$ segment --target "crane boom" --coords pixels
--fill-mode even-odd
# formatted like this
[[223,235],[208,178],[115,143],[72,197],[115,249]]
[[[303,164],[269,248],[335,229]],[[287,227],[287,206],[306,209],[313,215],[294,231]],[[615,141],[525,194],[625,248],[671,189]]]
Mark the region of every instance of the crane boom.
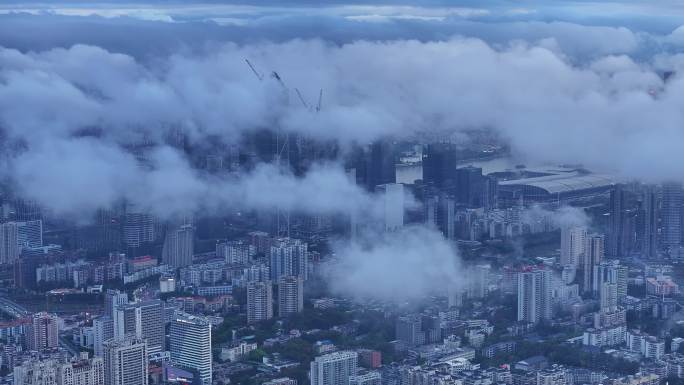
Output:
[[258,79],[259,81],[263,80],[263,75],[260,74],[255,68],[249,60],[245,58],[245,60],[248,65]]
[[298,88],[295,88],[296,93],[303,106],[308,109],[309,107],[307,103],[305,101]]
[[316,112],[320,112],[321,108],[322,98],[323,94],[323,90],[321,87],[319,94],[318,103],[317,101],[316,109],[315,107]]

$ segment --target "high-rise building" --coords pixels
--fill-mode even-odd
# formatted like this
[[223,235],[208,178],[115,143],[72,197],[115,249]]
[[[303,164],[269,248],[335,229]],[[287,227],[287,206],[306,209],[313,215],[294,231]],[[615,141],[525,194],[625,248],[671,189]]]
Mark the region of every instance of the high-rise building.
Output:
[[93,343],[94,355],[101,358],[104,354],[104,343],[114,337],[114,326],[113,317],[106,315],[93,319]]
[[38,248],[43,246],[43,227],[42,220],[32,220],[28,221],[16,222],[17,228],[17,238],[20,248]]
[[586,245],[587,230],[586,227],[580,226],[566,226],[561,228],[561,246],[560,263],[564,266],[570,265],[576,268],[580,268],[580,263],[583,257]]
[[29,349],[39,351],[47,349],[55,348],[59,346],[59,329],[60,321],[58,316],[44,312],[33,314],[27,333],[27,340]]
[[436,193],[430,190],[423,199],[423,207],[424,211],[423,216],[424,222],[429,226],[433,226],[441,232],[445,238],[452,240],[456,238],[456,202],[454,197],[443,193]]
[[625,231],[625,203],[625,192],[622,185],[618,184],[613,189],[610,194],[610,209],[607,254],[613,257],[621,257],[626,251],[626,243],[627,241]]
[[123,232],[123,243],[130,248],[137,248],[147,243],[154,242],[156,238],[155,225],[155,221],[153,216],[147,213],[135,212],[135,208],[127,208],[127,211],[124,217]]
[[114,318],[114,311],[118,306],[128,304],[128,297],[127,293],[112,289],[108,289],[105,293],[104,298],[104,308],[105,310],[104,315]]
[[165,263],[173,267],[178,268],[191,265],[194,251],[194,227],[190,224],[185,224],[177,228],[169,229],[166,235],[162,251],[162,258]]
[[146,349],[150,354],[160,352],[164,350],[165,341],[164,312],[163,302],[159,300],[151,300],[153,301],[139,302],[118,306],[115,310],[115,316],[113,320],[115,338],[122,338],[128,335],[133,335],[144,339],[147,344]]
[[42,220],[32,220],[32,221],[0,223],[0,264],[12,263],[18,259],[23,249],[34,248],[38,248],[43,246],[42,229]]
[[374,191],[377,185],[392,183],[396,183],[396,175],[394,157],[394,146],[389,140],[378,140],[367,147],[364,152],[364,165],[361,167],[357,167],[357,177],[362,176],[364,181],[363,185],[370,191]]
[[518,274],[517,297],[517,320],[532,323],[537,323],[543,320],[551,319],[552,315],[552,301],[551,272],[545,269],[530,267]]
[[104,364],[103,359],[99,356],[88,360],[87,353],[83,353],[84,355],[73,361],[58,365],[56,375],[57,381],[57,385],[104,385],[105,381]]
[[488,293],[489,279],[489,275],[491,268],[489,265],[477,265],[470,270],[472,274],[468,289],[468,296],[471,298],[476,298],[480,299],[485,297]]
[[661,242],[663,247],[667,249],[671,248],[675,248],[681,245],[682,235],[682,218],[683,200],[684,192],[680,183],[664,183],[662,186],[662,198],[661,215],[662,225]]
[[583,292],[587,292],[598,293],[600,287],[594,285],[595,280],[594,277],[594,267],[599,264],[600,264],[604,257],[604,249],[605,239],[604,235],[595,233],[587,236],[583,262],[583,276],[584,280],[583,285]]
[[600,304],[601,311],[606,313],[615,312],[617,309],[618,300],[617,289],[617,283],[604,282],[600,288],[600,292],[599,296]]
[[104,351],[105,381],[106,385],[148,385],[148,356],[147,343],[141,338],[130,335],[122,338],[115,338],[105,343]]
[[198,375],[202,385],[212,385],[212,357],[211,334],[211,324],[207,319],[183,313],[177,313],[170,325],[169,330],[169,347],[172,361],[177,365],[183,368],[195,371]]
[[405,202],[404,184],[393,184],[385,184],[376,186],[376,193],[381,194],[383,206],[383,221],[382,225],[384,231],[395,231],[400,229],[404,226]]
[[50,359],[32,359],[24,362],[20,365],[16,365],[13,369],[14,385],[58,385],[57,380],[57,372],[58,364],[56,360]]
[[642,253],[648,258],[654,258],[657,256],[658,238],[658,208],[657,195],[654,187],[648,186],[643,194],[642,207],[643,216],[642,229],[643,234],[642,241]]
[[287,238],[280,238],[274,241],[270,249],[270,266],[271,280],[277,282],[282,276],[301,276],[305,281],[308,277],[308,244],[297,239]]
[[456,169],[456,181],[455,192],[458,203],[473,208],[485,207],[484,197],[487,193],[488,183],[488,178],[483,176],[481,168],[470,166],[460,168]]
[[395,328],[396,338],[402,341],[408,346],[416,346],[428,343],[435,343],[441,340],[441,331],[438,317],[428,315],[414,314],[410,314],[404,316],[398,317],[396,321]]
[[406,315],[398,318],[395,325],[395,334],[397,339],[404,342],[408,346],[415,346],[425,344],[425,335],[422,329],[422,318],[418,315]]
[[453,187],[456,183],[457,152],[456,145],[449,143],[435,143],[427,145],[425,153],[422,160],[423,170],[423,181],[427,184],[432,184],[439,188]]
[[304,286],[302,277],[290,276],[285,277],[281,277],[278,283],[278,313],[280,317],[284,317],[293,314],[301,312],[303,309],[303,294]]
[[272,286],[270,281],[264,282],[252,282],[247,285],[247,318],[249,323],[271,319],[273,316],[273,309]]
[[382,366],[382,354],[380,351],[367,349],[361,349],[357,351],[359,355],[359,364],[364,367],[370,369],[376,369]]
[[7,264],[12,263],[18,259],[20,254],[21,249],[19,245],[17,229],[17,226],[15,222],[9,222],[0,224],[0,264]]
[[611,283],[616,285],[616,292],[617,300],[620,301],[624,300],[627,296],[627,287],[628,271],[627,266],[620,264],[618,260],[608,260],[594,266],[593,283],[593,287],[601,288],[604,283]]
[[227,264],[240,264],[247,265],[257,253],[257,249],[254,245],[244,241],[227,241],[229,242],[218,243],[216,246],[216,257],[223,258]]
[[[45,255],[41,254],[37,255],[25,255],[14,261],[14,284],[16,288],[27,289],[32,289],[36,287],[36,269],[45,262]],[[0,247],[2,247],[1,242]]]
[[267,233],[262,231],[253,231],[248,234],[249,243],[256,248],[256,253],[262,253],[268,255],[270,252],[270,248],[273,242],[273,238]]
[[311,363],[310,368],[310,373],[311,385],[349,385],[349,378],[357,373],[357,367],[358,353],[350,351],[340,351],[331,353],[316,357]]

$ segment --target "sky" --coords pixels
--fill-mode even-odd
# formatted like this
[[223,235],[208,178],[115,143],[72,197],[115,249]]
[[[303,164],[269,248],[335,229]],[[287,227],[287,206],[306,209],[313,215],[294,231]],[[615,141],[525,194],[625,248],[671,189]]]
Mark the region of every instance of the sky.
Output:
[[[50,213],[79,221],[88,220],[97,209],[125,200],[164,218],[189,212],[217,213],[232,208],[272,210],[274,206],[315,214],[361,213],[380,216],[381,198],[364,192],[347,178],[340,159],[328,160],[301,177],[272,165],[261,165],[254,170],[225,178],[210,177],[193,168],[186,156],[168,144],[168,139],[181,131],[194,146],[237,143],[242,135],[269,127],[336,144],[343,150],[379,139],[463,138],[464,131],[487,130],[509,146],[514,157],[537,164],[581,164],[593,171],[612,174],[617,180],[684,181],[684,107],[684,4],[678,1],[531,1],[496,0],[490,1],[326,1],[199,2],[64,2],[56,1],[2,2],[0,12],[0,177],[13,192],[37,202]],[[351,244],[338,249],[340,255],[382,255],[378,261],[397,252],[392,242],[382,242],[370,249]],[[453,255],[448,246],[436,241],[428,247],[420,239],[434,239],[426,235],[406,238],[412,256],[437,250],[442,255]],[[129,148],[139,142],[156,144],[143,163]],[[311,106],[323,89],[322,108],[317,114],[299,104],[295,88]],[[349,280],[372,277],[378,265],[372,264]],[[285,86],[268,75],[277,70]],[[245,58],[253,63],[259,78],[246,65]],[[407,258],[405,266],[411,272],[413,258]],[[423,277],[432,281],[434,272],[426,271]]]

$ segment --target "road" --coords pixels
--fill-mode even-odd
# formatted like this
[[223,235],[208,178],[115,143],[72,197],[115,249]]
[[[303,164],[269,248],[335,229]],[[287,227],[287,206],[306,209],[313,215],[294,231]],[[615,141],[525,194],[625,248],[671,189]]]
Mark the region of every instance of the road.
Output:
[[21,318],[29,316],[31,313],[27,309],[20,305],[5,297],[0,297],[0,311],[1,311],[15,318]]
[[[9,298],[0,296],[0,311],[7,314],[16,319],[30,316],[32,314],[27,309],[11,300]],[[73,356],[79,355],[79,351],[63,337],[60,336],[59,341],[59,345],[66,350]]]

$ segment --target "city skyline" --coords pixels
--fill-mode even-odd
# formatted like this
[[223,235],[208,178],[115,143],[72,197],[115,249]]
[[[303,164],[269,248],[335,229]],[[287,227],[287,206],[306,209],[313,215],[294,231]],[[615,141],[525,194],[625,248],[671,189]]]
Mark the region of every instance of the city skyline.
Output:
[[47,1],[29,0],[0,4],[0,384],[19,385],[684,385],[684,108],[684,5],[674,0],[427,0],[330,0],[209,0]]

